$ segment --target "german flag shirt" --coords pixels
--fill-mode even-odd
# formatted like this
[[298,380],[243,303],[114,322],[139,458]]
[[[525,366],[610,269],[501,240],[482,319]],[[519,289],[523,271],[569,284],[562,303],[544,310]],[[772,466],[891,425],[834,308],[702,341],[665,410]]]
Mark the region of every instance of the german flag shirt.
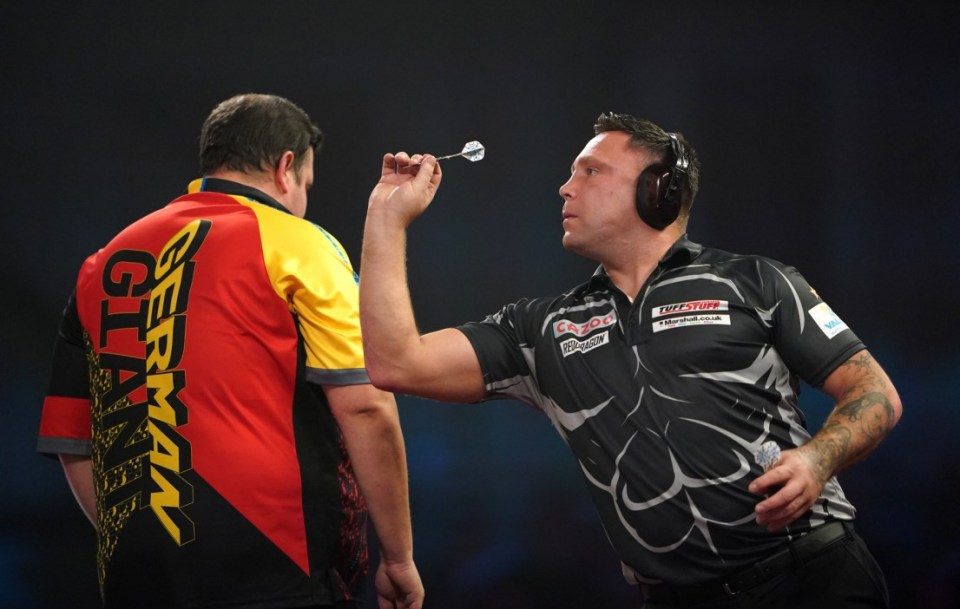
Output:
[[61,322],[39,431],[39,452],[92,456],[98,516],[98,573],[106,607],[169,607],[268,608],[315,605],[361,596],[367,567],[366,508],[322,386],[367,383],[359,329],[357,277],[338,240],[321,228],[291,214],[263,192],[232,182],[207,178],[191,183],[186,194],[128,227],[83,264]]

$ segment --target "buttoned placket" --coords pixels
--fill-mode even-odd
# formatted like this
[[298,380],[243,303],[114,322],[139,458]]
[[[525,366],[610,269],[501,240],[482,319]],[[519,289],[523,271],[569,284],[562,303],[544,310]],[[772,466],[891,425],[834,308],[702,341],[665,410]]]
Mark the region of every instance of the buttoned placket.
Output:
[[643,315],[641,306],[644,300],[643,296],[650,286],[662,276],[666,269],[661,261],[654,270],[653,270],[639,290],[635,299],[631,302],[617,290],[617,291],[629,305],[626,319],[628,320],[625,332],[625,338],[626,344],[632,347],[640,343],[643,337],[642,326],[642,319]]

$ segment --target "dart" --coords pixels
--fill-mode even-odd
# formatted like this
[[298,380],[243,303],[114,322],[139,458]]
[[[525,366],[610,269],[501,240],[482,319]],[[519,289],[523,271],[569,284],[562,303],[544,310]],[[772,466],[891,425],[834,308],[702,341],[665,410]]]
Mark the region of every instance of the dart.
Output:
[[761,445],[754,456],[756,463],[762,467],[765,472],[767,471],[779,460],[781,452],[779,446],[773,441],[768,441]]
[[437,160],[442,160],[461,156],[472,162],[481,161],[485,155],[485,147],[478,141],[470,141],[465,144],[463,148],[459,153],[438,157]]
[[[485,155],[485,147],[478,141],[474,140],[466,143],[461,151],[457,153],[444,156],[436,157],[436,160],[443,160],[461,156],[472,162],[481,161]],[[404,167],[400,171],[418,166],[422,163],[418,162]]]

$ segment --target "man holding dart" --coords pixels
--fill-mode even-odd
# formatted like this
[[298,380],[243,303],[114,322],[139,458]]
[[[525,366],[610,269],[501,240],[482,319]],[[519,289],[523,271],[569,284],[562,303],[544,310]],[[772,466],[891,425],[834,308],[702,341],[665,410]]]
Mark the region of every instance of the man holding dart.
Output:
[[[694,243],[686,233],[700,175],[696,152],[680,133],[669,133],[649,121],[622,114],[602,114],[595,123],[593,137],[573,162],[570,178],[561,186],[564,249],[600,263],[592,278],[555,298],[519,299],[484,320],[421,335],[416,327],[404,267],[406,229],[432,202],[443,176],[432,155],[386,154],[380,181],[370,195],[361,266],[360,307],[367,368],[372,382],[383,389],[450,402],[470,403],[499,398],[519,399],[543,411],[577,457],[592,498],[629,582],[640,586],[646,607],[887,607],[888,601],[883,574],[852,526],[854,511],[834,475],[868,455],[896,425],[901,413],[900,398],[888,377],[860,340],[793,268],[768,258],[733,254]],[[829,395],[837,403],[819,432],[810,434],[797,404],[800,378]]]

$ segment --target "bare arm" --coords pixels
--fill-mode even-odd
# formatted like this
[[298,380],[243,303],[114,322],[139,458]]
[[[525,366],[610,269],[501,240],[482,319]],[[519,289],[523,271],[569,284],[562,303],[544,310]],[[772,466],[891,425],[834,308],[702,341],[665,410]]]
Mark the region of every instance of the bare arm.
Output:
[[[370,195],[360,269],[360,310],[366,366],[372,382],[380,388],[444,401],[475,402],[484,396],[484,382],[477,357],[465,335],[456,329],[447,329],[421,336],[417,328],[410,298],[405,266],[406,230],[410,223],[425,210],[432,200],[441,180],[440,168],[433,157],[398,153],[384,156],[381,179]],[[422,160],[417,172],[395,171]]]
[[900,399],[888,376],[867,351],[863,350],[853,356],[829,375],[821,389],[836,401],[836,405],[819,432],[806,444],[798,449],[785,451],[775,466],[751,484],[750,491],[762,494],[777,486],[783,486],[780,490],[757,505],[757,522],[773,530],[781,529],[809,510],[830,478],[847,467],[863,459],[875,449],[899,421],[902,411]]
[[381,607],[397,607],[415,609],[421,607],[424,594],[422,583],[414,562],[407,473],[404,445],[395,401],[392,395],[365,384],[343,386],[325,385],[324,390],[344,437],[348,454],[360,488],[367,502],[370,515],[380,543],[381,559],[375,583]]
[[95,528],[97,527],[97,510],[92,468],[92,459],[88,456],[61,454],[59,458],[69,485],[74,495],[85,515]]

